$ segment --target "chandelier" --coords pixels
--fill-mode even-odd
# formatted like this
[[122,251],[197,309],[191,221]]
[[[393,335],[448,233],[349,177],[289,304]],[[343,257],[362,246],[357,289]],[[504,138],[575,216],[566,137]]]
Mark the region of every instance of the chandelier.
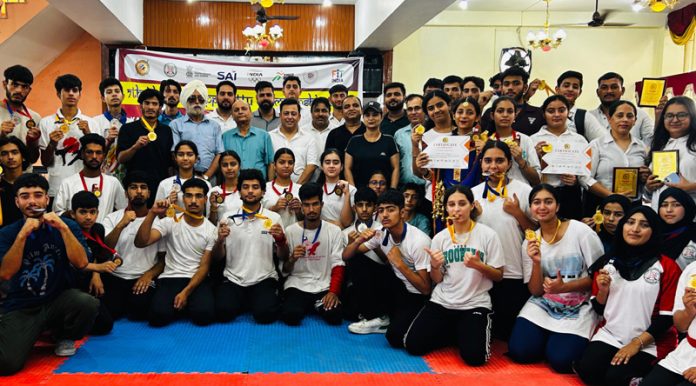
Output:
[[543,0],[546,4],[546,17],[543,30],[537,31],[538,32],[529,31],[526,39],[530,47],[537,49],[538,48],[545,52],[549,51],[553,48],[558,48],[567,35],[565,31],[561,29],[557,30],[551,37],[549,19],[550,14],[549,9],[549,4],[551,0]]
[[639,11],[644,8],[650,8],[654,12],[658,13],[663,11],[668,8],[673,9],[675,5],[680,1],[678,0],[634,0],[633,7],[634,11]]
[[285,0],[250,0],[251,4],[256,4],[256,3],[260,4],[263,8],[268,8],[273,7],[274,3],[278,3],[283,4]]
[[283,36],[283,29],[277,24],[271,27],[266,32],[266,23],[261,24],[257,24],[253,27],[248,26],[241,32],[247,40],[244,48],[248,51],[254,49],[264,49],[273,44]]

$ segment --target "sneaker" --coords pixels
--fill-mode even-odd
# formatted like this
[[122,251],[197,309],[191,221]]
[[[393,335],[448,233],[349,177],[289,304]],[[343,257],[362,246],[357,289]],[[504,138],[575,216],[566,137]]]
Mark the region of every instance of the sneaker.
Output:
[[376,318],[369,320],[363,319],[357,322],[349,324],[348,329],[351,333],[358,334],[386,333],[388,327],[390,323],[389,316],[384,316]]
[[73,340],[60,340],[57,344],[54,351],[55,355],[63,357],[72,356],[76,353],[76,349],[75,344]]

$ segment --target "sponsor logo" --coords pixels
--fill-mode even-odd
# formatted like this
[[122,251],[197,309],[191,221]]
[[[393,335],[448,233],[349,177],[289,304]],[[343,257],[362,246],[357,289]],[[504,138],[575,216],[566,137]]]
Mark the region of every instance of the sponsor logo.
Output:
[[658,269],[653,267],[644,273],[643,277],[646,282],[650,284],[655,284],[659,282],[661,277],[661,273]]
[[335,69],[331,71],[331,82],[334,83],[344,83],[344,74],[343,70],[339,69]]
[[237,79],[237,75],[236,71],[227,72],[223,71],[219,71],[221,72],[217,72],[217,79],[221,81],[223,80],[236,81]]
[[175,64],[171,63],[168,63],[163,66],[163,71],[166,76],[170,77],[170,78],[175,76],[177,74],[177,70],[178,70]]
[[311,71],[302,75],[303,79],[306,84],[311,84],[315,82],[318,78],[318,75],[316,71]]
[[536,118],[534,117],[528,117],[528,120],[530,124],[533,124],[536,120]]
[[194,76],[193,73],[193,67],[191,66],[187,66],[186,69],[186,74],[185,74],[187,78],[192,78]]
[[200,72],[194,70],[193,66],[187,66],[186,71],[186,77],[189,78],[207,78],[212,77],[212,73]]
[[565,145],[564,143],[564,148],[565,150],[569,150],[571,147],[571,145],[567,143]]
[[272,83],[273,82],[280,80],[283,80],[286,74],[282,71],[278,71],[274,76],[272,79]]
[[137,61],[134,66],[136,71],[139,75],[143,76],[148,74],[150,69],[150,66],[147,60],[142,59]]
[[263,77],[263,73],[261,72],[249,72],[248,71],[247,76],[250,82],[256,83],[260,81]]

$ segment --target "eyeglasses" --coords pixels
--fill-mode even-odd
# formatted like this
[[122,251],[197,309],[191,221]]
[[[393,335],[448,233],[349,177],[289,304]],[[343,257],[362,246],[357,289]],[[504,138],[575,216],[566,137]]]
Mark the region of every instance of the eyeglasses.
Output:
[[188,103],[193,103],[197,102],[201,104],[205,103],[206,101],[207,100],[202,97],[201,97],[192,96],[187,99]]
[[387,182],[383,180],[370,180],[369,183],[369,185],[378,186],[386,186],[387,184]]
[[669,121],[670,121],[676,118],[676,120],[681,121],[685,120],[689,117],[689,113],[685,112],[675,113],[668,113],[664,114],[664,120]]

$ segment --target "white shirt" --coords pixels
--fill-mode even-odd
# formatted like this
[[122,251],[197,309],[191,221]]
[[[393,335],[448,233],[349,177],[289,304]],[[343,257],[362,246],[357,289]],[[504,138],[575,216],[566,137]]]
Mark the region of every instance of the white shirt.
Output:
[[[184,207],[183,198],[183,190],[182,185],[189,179],[181,178],[176,175],[174,175],[163,180],[159,183],[156,194],[155,199],[160,200],[168,198],[169,194],[172,190],[175,183],[181,188],[177,194],[177,205],[183,208]],[[208,186],[210,194],[211,187],[208,181],[202,179],[200,180],[205,181]],[[206,205],[209,210],[209,201],[206,200],[207,205]],[[194,176],[193,178],[199,178]]]
[[[590,291],[555,294],[548,294],[538,297],[532,296],[523,307],[519,316],[543,328],[553,332],[577,335],[589,339],[594,331],[597,317],[589,303]],[[555,243],[550,245],[545,241],[541,241],[541,264],[544,277],[555,277],[559,269],[564,282],[581,279],[588,276],[587,270],[604,252],[601,241],[595,232],[585,224],[571,219],[563,237]],[[532,271],[532,261],[527,252],[527,240],[521,246],[525,282],[529,282]],[[568,314],[564,314],[559,310],[565,310]],[[537,230],[537,236],[541,233]]]
[[164,242],[164,249],[166,252],[164,272],[158,278],[192,278],[199,268],[202,257],[205,251],[212,251],[217,235],[217,229],[209,220],[205,219],[201,225],[194,227],[189,225],[183,217],[177,222],[172,218],[166,217],[153,224],[152,229],[158,231],[162,236],[160,243]]
[[[689,368],[696,367],[696,348],[690,345],[687,339],[683,339],[679,344],[675,350],[668,354],[666,358],[659,362],[659,365],[670,371],[674,372],[680,375]],[[682,298],[688,285],[692,275],[696,275],[696,263],[691,263],[681,274],[679,278],[675,295],[673,312],[685,309]],[[687,333],[692,338],[696,339],[696,319],[694,319],[689,326]]]
[[[154,266],[157,262],[157,256],[160,246],[161,241],[148,246],[144,248],[135,247],[134,242],[138,230],[146,217],[136,217],[136,219],[128,224],[121,232],[115,247],[115,249],[121,257],[123,262],[112,274],[120,278],[127,280],[137,279]],[[125,209],[121,209],[106,216],[102,223],[104,227],[106,236],[111,233],[124,216]],[[155,224],[159,221],[156,217]]]
[[453,244],[448,228],[441,231],[432,239],[431,249],[443,251],[445,259],[443,280],[434,287],[431,297],[431,301],[446,308],[456,310],[466,310],[481,307],[491,310],[492,306],[489,291],[493,286],[493,282],[479,271],[468,267],[464,263],[465,254],[469,253],[480,258],[483,263],[495,268],[502,268],[505,264],[501,246],[497,239],[495,231],[483,224],[477,223],[469,234],[456,234],[456,238],[460,243],[466,240],[466,244]]
[[[676,139],[670,138],[662,150],[678,150],[679,154],[679,163],[678,170],[680,175],[682,176],[688,181],[692,182],[696,181],[696,152],[690,150],[687,146],[688,135]],[[651,207],[657,212],[658,211],[659,195],[663,190],[667,189],[666,185],[652,193]],[[687,192],[696,203],[696,190]],[[652,161],[650,164],[650,168],[652,171]]]
[[[279,279],[273,259],[273,250],[274,240],[268,230],[264,228],[263,224],[265,220],[257,218],[242,220],[238,217],[235,221],[227,219],[230,229],[230,233],[225,240],[226,252],[226,262],[223,274],[226,279],[235,284],[245,287],[251,286],[269,278]],[[268,217],[274,224],[284,225],[278,214],[262,207],[259,214]],[[243,210],[240,208],[235,211],[225,213],[223,218],[230,216],[242,214]]]
[[[270,181],[266,183],[266,189],[264,197],[262,201],[262,206],[267,209],[269,209],[276,205],[279,199],[288,191],[293,195],[293,198],[299,199],[299,190],[301,185],[294,183],[287,187],[282,187],[274,183],[274,181]],[[283,219],[282,224],[289,225],[298,221],[297,216],[290,209],[288,205],[286,208],[272,213],[277,213]]]
[[232,113],[225,121],[219,114],[217,109],[214,110],[206,114],[207,118],[218,123],[221,129],[221,134],[224,134],[225,132],[237,127],[237,125],[232,116]]
[[[478,222],[487,226],[494,230],[498,236],[505,267],[503,277],[509,279],[523,279],[522,261],[519,250],[523,240],[523,231],[515,218],[503,210],[504,199],[498,197],[494,201],[490,202],[483,194],[486,182],[483,182],[472,189],[475,201],[478,201],[482,209],[482,214],[477,219]],[[529,194],[532,188],[524,182],[512,179],[506,186],[507,197],[512,197],[516,195],[519,201],[520,209],[529,217],[531,216],[528,201]]]
[[320,155],[325,150],[325,146],[327,138],[329,134],[336,127],[330,127],[330,126],[325,129],[321,131],[317,130],[312,124],[304,129],[304,131],[314,136],[315,141],[318,148],[318,154]]
[[[239,190],[238,192],[234,186],[234,192],[226,191],[226,195],[222,204],[220,204],[217,211],[218,215],[221,215],[227,212],[239,209],[243,205],[240,197]],[[222,196],[222,187],[219,185],[210,189],[208,196],[210,197],[213,193],[217,193]]]
[[[97,130],[97,125],[92,119],[84,115],[78,110],[74,120],[69,125],[69,130],[57,144],[55,150],[54,164],[48,168],[49,196],[55,197],[61,182],[66,178],[80,171],[83,166],[82,161],[79,157],[80,144],[79,139],[83,136],[83,132],[78,128],[78,121],[83,120],[88,122],[90,130]],[[40,120],[39,125],[41,132],[41,137],[39,140],[39,146],[41,151],[45,151],[50,142],[49,134],[55,130],[60,129],[62,122],[57,120],[56,116],[63,120],[64,117],[59,108],[55,114],[44,117]]]
[[[110,146],[109,146],[105,155],[104,162],[102,166],[102,171],[107,174],[113,173],[119,165],[116,152],[117,148],[117,139],[116,137]],[[96,126],[95,130],[93,132],[100,134],[105,138],[107,138],[109,130],[112,126],[111,120],[110,122],[103,113],[92,118]],[[122,124],[118,119],[114,119],[114,126],[120,131]],[[126,124],[134,121],[139,118],[131,117],[126,117]]]
[[[392,248],[397,247],[401,253],[403,262],[414,272],[421,270],[428,270],[430,266],[430,256],[423,250],[431,245],[431,240],[426,234],[416,227],[404,223],[405,227],[405,234],[402,234],[402,239],[400,243],[395,243],[392,238],[391,234],[386,230],[375,233],[377,234],[363,244],[370,250],[380,247],[386,256]],[[421,294],[421,292],[413,286],[399,270],[392,265],[392,269],[397,277],[403,282],[406,288],[410,293]]]
[[333,129],[345,124],[345,120],[346,119],[342,118],[339,120],[334,117],[333,113],[332,112],[329,116],[329,129]]
[[[549,131],[548,130],[545,124],[537,133],[533,134],[530,138],[534,146],[543,141],[552,145],[553,149],[562,148],[562,144],[566,143],[579,144],[586,148],[588,144],[587,140],[582,136],[566,129],[561,135],[557,136]],[[562,185],[559,174],[551,174],[545,173],[542,169],[542,182],[547,183],[555,187],[558,187]],[[586,189],[593,185],[596,181],[590,177],[584,176],[577,176],[578,183]]]
[[[587,140],[589,142],[597,138],[601,138],[607,133],[607,129],[601,124],[597,120],[593,114],[590,114],[588,110],[585,115],[584,122],[585,133],[584,136]],[[568,115],[567,126],[568,130],[572,131],[577,133],[577,128],[575,122],[574,117],[577,112],[577,106],[573,106],[570,110]]]
[[[344,241],[344,245],[346,246],[350,243],[349,234],[355,231],[360,233],[357,228],[358,224],[357,218],[356,221],[350,226],[342,230]],[[385,265],[385,262],[373,251],[371,250],[363,254],[371,260],[381,265]],[[379,230],[382,228],[381,222],[374,220],[370,228],[370,229]]]
[[[654,133],[654,124],[646,112],[639,108],[637,109],[636,122],[630,132],[632,136],[641,140],[647,147],[651,146]],[[601,105],[594,109],[588,111],[600,124],[604,126],[608,133],[610,126],[608,118],[601,109]]]
[[321,215],[322,220],[331,221],[340,223],[341,212],[344,206],[346,194],[350,196],[349,204],[352,208],[354,204],[354,196],[357,190],[353,185],[348,184],[348,192],[344,191],[342,195],[338,196],[334,191],[336,184],[326,182],[323,186],[324,193],[322,198],[323,204]]
[[[102,222],[104,218],[115,210],[124,209],[128,204],[125,192],[120,182],[114,177],[109,175],[101,174],[103,178],[101,193],[99,197],[98,215],[97,222]],[[64,212],[72,209],[71,203],[73,195],[81,191],[85,190],[79,173],[66,177],[60,185],[53,204],[53,209],[56,214],[60,215]],[[85,177],[84,180],[87,190],[93,192],[99,188],[100,184],[100,177]]]
[[[539,160],[533,143],[529,136],[522,133],[516,132],[518,137],[517,141],[522,151],[522,157],[539,175],[541,169]],[[511,167],[507,174],[508,177],[512,179],[516,179],[528,184],[530,183],[524,176],[515,160],[513,158]],[[505,139],[512,138],[512,136],[498,138],[499,140],[504,141]],[[494,135],[493,139],[494,141],[497,137]]]
[[319,155],[317,145],[313,135],[299,129],[293,137],[289,140],[278,128],[269,132],[273,145],[274,153],[283,148],[288,148],[293,151],[295,158],[294,171],[291,176],[292,182],[297,182],[307,165],[314,165],[319,166]]
[[644,143],[631,135],[631,142],[625,152],[618,146],[609,132],[604,137],[593,140],[590,144],[592,163],[591,167],[592,177],[602,184],[608,190],[613,191],[613,179],[615,167],[636,167],[645,166],[648,154],[648,150]]
[[19,138],[22,142],[26,144],[26,138],[29,128],[28,130],[27,124],[31,118],[37,126],[38,126],[41,119],[39,114],[27,108],[30,118],[24,115],[25,111],[21,113],[16,110],[15,109],[11,115],[8,109],[6,103],[0,103],[0,122],[12,121],[14,117],[19,119],[19,124],[15,126],[13,130],[9,135]]
[[304,292],[319,293],[328,290],[330,286],[332,269],[337,266],[345,266],[342,257],[342,252],[345,247],[340,227],[322,220],[321,227],[317,238],[317,229],[305,230],[300,222],[287,226],[286,235],[291,253],[296,246],[303,245],[307,248],[307,253],[295,262],[293,269],[284,284],[284,289],[296,288]]

